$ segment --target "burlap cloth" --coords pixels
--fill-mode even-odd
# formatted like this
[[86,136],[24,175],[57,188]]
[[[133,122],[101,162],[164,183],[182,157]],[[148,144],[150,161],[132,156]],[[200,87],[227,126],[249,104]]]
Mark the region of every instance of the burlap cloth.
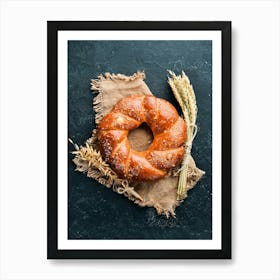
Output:
[[[180,201],[177,200],[177,189],[179,168],[170,171],[168,175],[162,179],[148,182],[128,182],[129,187],[125,187],[115,184],[109,184],[103,179],[97,180],[108,187],[113,186],[112,190],[124,195],[129,199],[133,201],[140,206],[154,207],[158,214],[165,214],[168,218],[169,214],[175,217],[175,209],[187,196],[187,191],[193,188],[205,172],[196,167],[194,160],[190,156],[189,162],[187,186]],[[116,102],[125,97],[132,94],[136,94],[151,95],[152,93],[144,81],[145,77],[144,72],[137,72],[131,76],[127,76],[120,74],[112,74],[106,73],[91,81],[91,89],[95,95],[93,101],[93,108],[95,112],[95,123],[98,124],[101,119],[108,113],[109,113]],[[148,147],[152,140],[152,134],[147,126],[143,125],[136,129],[129,134],[129,141],[132,148],[142,151]],[[76,158],[73,160],[77,167],[78,171],[86,172],[88,176],[96,179],[96,170],[84,166],[80,159]],[[96,131],[93,129],[93,137],[86,142],[96,151],[99,151],[98,142],[95,137]]]

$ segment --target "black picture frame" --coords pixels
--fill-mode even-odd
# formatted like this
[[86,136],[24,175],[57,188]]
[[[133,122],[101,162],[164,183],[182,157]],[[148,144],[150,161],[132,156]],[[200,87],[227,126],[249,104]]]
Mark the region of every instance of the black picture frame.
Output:
[[[110,21],[47,21],[47,90],[48,94],[47,103],[47,128],[48,156],[47,169],[48,175],[47,208],[47,258],[50,259],[231,259],[231,144],[231,21],[190,21],[186,22],[160,21],[120,21],[116,22]],[[167,30],[171,31],[180,30],[219,30],[222,34],[222,44],[221,48],[222,52],[221,64],[222,70],[222,94],[221,98],[222,106],[222,160],[221,180],[222,184],[222,230],[221,234],[222,240],[222,246],[221,250],[123,250],[62,250],[58,249],[58,147],[57,143],[58,137],[58,31],[61,30],[143,30]]]

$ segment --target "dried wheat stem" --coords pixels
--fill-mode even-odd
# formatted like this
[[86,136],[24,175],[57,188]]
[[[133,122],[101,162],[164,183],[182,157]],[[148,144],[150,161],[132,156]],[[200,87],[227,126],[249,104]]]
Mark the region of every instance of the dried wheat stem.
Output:
[[168,82],[176,99],[181,107],[183,114],[187,127],[187,137],[185,145],[185,152],[183,161],[181,165],[179,177],[178,187],[177,194],[177,200],[181,200],[181,198],[187,188],[188,170],[188,160],[191,153],[192,142],[196,134],[196,127],[197,107],[195,95],[193,88],[186,74],[182,71],[182,75],[177,75],[173,72],[169,70]]

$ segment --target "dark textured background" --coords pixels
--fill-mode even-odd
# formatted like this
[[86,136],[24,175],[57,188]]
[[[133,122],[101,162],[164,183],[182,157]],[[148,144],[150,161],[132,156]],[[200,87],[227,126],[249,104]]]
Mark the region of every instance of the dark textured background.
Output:
[[[83,144],[86,139],[90,137],[94,124],[94,114],[92,108],[92,100],[93,96],[90,90],[90,79],[95,78],[101,73],[108,72],[130,75],[139,70],[144,70],[146,75],[146,83],[155,95],[169,100],[180,111],[175,99],[167,83],[167,69],[173,70],[178,74],[183,70],[188,74],[195,91],[199,110],[197,122],[199,130],[193,144],[192,153],[198,167],[204,170],[206,174],[194,189],[190,190],[187,199],[176,210],[177,219],[156,215],[154,208],[141,208],[122,196],[115,193],[75,170],[71,154],[69,154],[69,165],[68,178],[69,197],[68,201],[69,213],[68,220],[69,224],[68,235],[69,239],[212,239],[212,233],[212,94],[212,46],[211,41],[68,41],[68,136],[76,143]],[[69,143],[69,153],[73,150],[73,146]]]

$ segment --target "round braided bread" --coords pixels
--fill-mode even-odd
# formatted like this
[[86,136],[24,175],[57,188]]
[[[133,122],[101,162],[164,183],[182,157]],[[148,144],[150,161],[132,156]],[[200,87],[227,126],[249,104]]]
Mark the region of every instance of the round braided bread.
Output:
[[[109,163],[112,169],[122,178],[134,181],[140,181],[155,180],[164,177],[169,169],[176,167],[182,161],[184,153],[184,149],[183,145],[186,139],[186,125],[184,121],[178,114],[173,105],[164,99],[154,97],[153,95],[131,95],[122,99],[116,103],[111,112],[104,116],[98,126],[97,133],[101,153],[105,161]],[[141,152],[134,150],[129,146],[128,135],[129,131],[139,127],[142,123],[146,123],[150,127],[154,137],[153,141],[147,150]]]

